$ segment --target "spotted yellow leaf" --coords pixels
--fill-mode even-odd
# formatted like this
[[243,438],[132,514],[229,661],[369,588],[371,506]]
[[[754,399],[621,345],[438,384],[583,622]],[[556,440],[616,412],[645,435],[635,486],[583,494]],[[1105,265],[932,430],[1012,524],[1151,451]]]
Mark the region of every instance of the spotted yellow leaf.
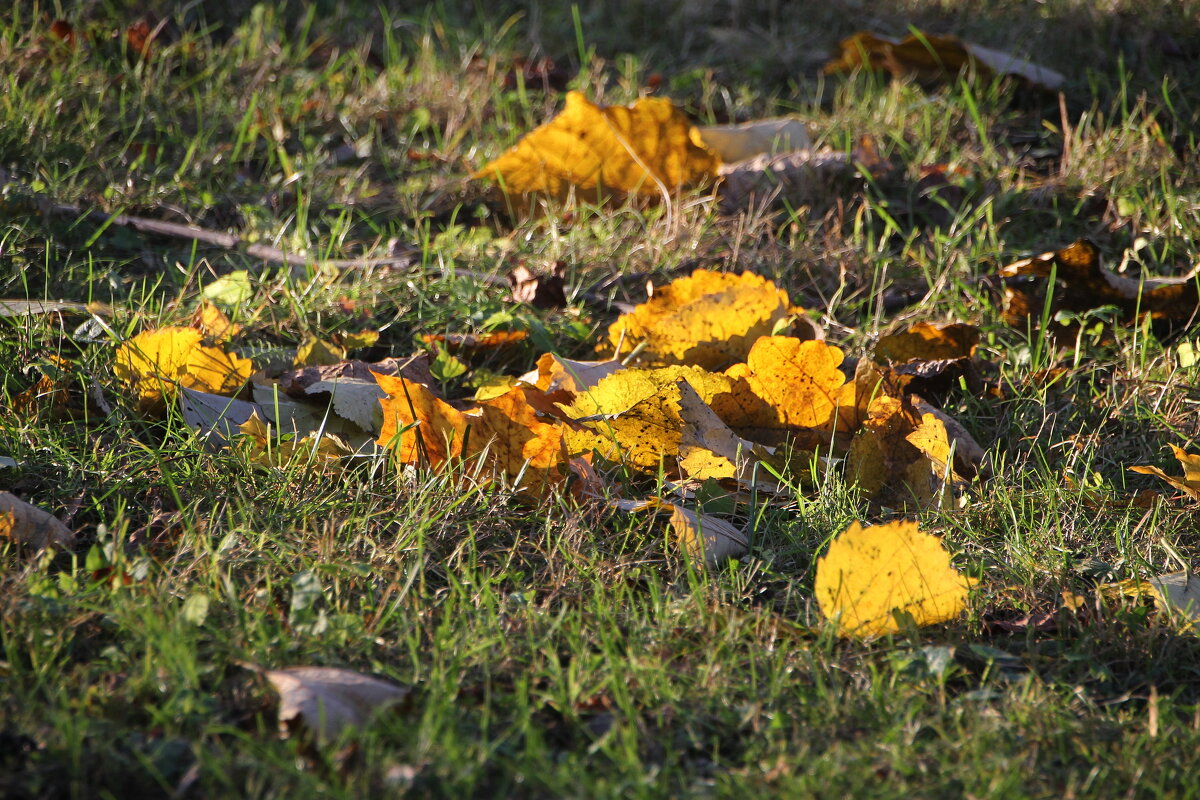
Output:
[[680,364],[696,365],[711,370],[723,369],[746,358],[756,340],[776,332],[794,310],[786,293],[767,280],[751,273],[736,275],[697,269],[693,274],[656,289],[650,299],[616,320],[609,328],[607,340],[597,348],[610,354],[627,355],[639,347],[636,357],[638,364],[650,366]]
[[814,592],[823,615],[834,622],[841,636],[870,637],[897,632],[902,628],[897,616],[911,617],[917,626],[931,625],[953,619],[963,612],[972,582],[952,567],[949,555],[938,538],[920,531],[916,522],[899,521],[864,528],[857,521],[832,541],[825,555],[818,560]]

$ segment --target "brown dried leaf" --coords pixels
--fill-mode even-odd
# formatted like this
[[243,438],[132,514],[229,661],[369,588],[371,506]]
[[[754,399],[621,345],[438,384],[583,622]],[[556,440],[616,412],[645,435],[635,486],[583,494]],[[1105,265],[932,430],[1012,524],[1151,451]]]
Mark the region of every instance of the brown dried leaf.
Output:
[[9,540],[23,546],[39,550],[49,546],[67,548],[74,544],[74,533],[55,517],[42,509],[25,502],[8,492],[0,492],[0,540]]

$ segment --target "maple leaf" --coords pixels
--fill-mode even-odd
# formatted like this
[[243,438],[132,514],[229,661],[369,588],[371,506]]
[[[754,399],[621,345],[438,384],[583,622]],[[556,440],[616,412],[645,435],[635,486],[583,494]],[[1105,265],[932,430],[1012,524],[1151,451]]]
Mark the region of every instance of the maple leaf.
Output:
[[[697,365],[714,371],[745,360],[755,341],[776,331],[794,311],[787,294],[765,279],[751,273],[736,275],[697,269],[693,274],[656,289],[649,300],[616,320],[609,328],[607,342],[598,346],[597,350],[620,354],[642,347],[636,358],[639,365],[655,366],[679,364]],[[819,338],[815,333],[806,338]]]
[[900,631],[902,626],[896,615],[910,616],[917,626],[932,625],[955,618],[965,610],[969,587],[974,583],[954,569],[940,539],[920,531],[916,522],[898,521],[864,528],[857,521],[831,542],[825,554],[818,560],[814,592],[823,615],[835,623],[841,636],[872,637]]
[[1130,466],[1129,470],[1136,473],[1152,475],[1165,481],[1194,500],[1200,500],[1200,455],[1190,454],[1175,445],[1170,445],[1175,456],[1183,468],[1185,474],[1181,477],[1169,476],[1159,468],[1151,466]]
[[379,385],[389,396],[380,401],[383,408],[384,422],[378,444],[393,451],[400,463],[438,468],[453,460],[461,459],[472,474],[479,475],[491,471],[518,480],[518,489],[525,494],[540,495],[563,478],[565,458],[560,421],[550,416],[557,412],[538,389],[518,386],[467,411],[461,411],[439,399],[426,387],[401,377],[376,375]]
[[[1140,315],[1147,315],[1165,327],[1192,324],[1200,313],[1200,266],[1183,276],[1171,278],[1136,278],[1118,275],[1102,266],[1099,248],[1088,239],[1081,239],[1065,248],[1018,261],[1003,267],[998,274],[1006,278],[1048,278],[1053,274],[1058,285],[1054,288],[1050,305],[1051,314],[1056,315],[1061,311],[1081,313],[1113,305],[1120,310],[1124,322],[1132,322]],[[1044,312],[1046,287],[1040,281],[1032,286],[1010,281],[1006,285],[1005,322],[1016,327],[1025,327],[1031,317],[1036,319]]]
[[252,361],[228,353],[219,348],[202,344],[203,334],[194,328],[182,327],[165,327],[143,332],[121,345],[115,354],[114,373],[133,389],[139,409],[151,412],[160,408],[165,398],[174,395],[177,386],[214,394],[230,396],[235,395],[248,380],[252,370]]
[[514,147],[475,173],[474,178],[493,178],[509,194],[543,193],[562,198],[573,188],[594,196],[608,191],[647,197],[668,196],[682,187],[694,185],[715,177],[720,160],[703,146],[698,133],[683,113],[663,98],[643,98],[630,107],[595,105],[577,91],[567,93],[564,109],[558,116],[523,137]]

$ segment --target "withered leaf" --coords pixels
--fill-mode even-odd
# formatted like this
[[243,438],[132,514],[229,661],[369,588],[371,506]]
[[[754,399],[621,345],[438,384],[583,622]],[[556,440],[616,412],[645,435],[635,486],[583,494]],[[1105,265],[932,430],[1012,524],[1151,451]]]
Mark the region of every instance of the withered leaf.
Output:
[[[1133,322],[1138,315],[1149,314],[1153,321],[1176,325],[1192,325],[1200,318],[1200,266],[1180,277],[1139,279],[1115,274],[1102,266],[1099,248],[1088,239],[1081,239],[1065,248],[1018,261],[1003,267],[998,274],[1007,279],[1024,277],[1047,278],[1054,273],[1057,284],[1051,297],[1051,314],[1066,311],[1080,313],[1108,306],[1119,308],[1122,322]],[[1016,327],[1025,327],[1031,317],[1036,320],[1043,312],[1046,288],[1041,281],[1031,289],[1016,281],[1006,281],[1005,322]]]
[[511,288],[513,302],[526,303],[537,309],[558,309],[566,307],[567,303],[564,288],[565,262],[558,261],[553,264],[548,272],[536,274],[523,264],[519,264],[508,273],[507,278]]
[[42,509],[25,502],[8,492],[0,491],[0,540],[8,540],[27,547],[38,549],[49,547],[70,547],[74,542],[74,533],[55,517]]
[[278,715],[281,734],[292,735],[299,726],[312,731],[320,743],[330,741],[349,728],[364,725],[377,713],[402,701],[409,695],[410,690],[385,681],[348,670],[328,667],[293,667],[285,669],[262,671],[279,695]]

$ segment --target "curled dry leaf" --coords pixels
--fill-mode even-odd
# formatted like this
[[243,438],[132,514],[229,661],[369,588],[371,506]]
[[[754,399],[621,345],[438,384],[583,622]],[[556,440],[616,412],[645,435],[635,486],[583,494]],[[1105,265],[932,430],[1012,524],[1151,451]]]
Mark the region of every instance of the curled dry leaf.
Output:
[[449,352],[470,354],[478,352],[498,349],[514,345],[527,339],[529,334],[523,330],[514,331],[496,331],[480,334],[423,334],[421,340],[435,349],[444,348]]
[[[1088,239],[1081,239],[1065,248],[1018,261],[1003,267],[999,274],[1005,278],[1048,278],[1053,274],[1057,283],[1051,298],[1051,315],[1063,311],[1081,313],[1107,306],[1116,306],[1124,322],[1132,322],[1140,315],[1149,315],[1152,320],[1165,324],[1192,325],[1200,315],[1200,266],[1183,276],[1172,278],[1134,278],[1116,274],[1102,266],[1099,248]],[[1026,283],[1007,281],[1004,320],[1015,327],[1024,327],[1042,314],[1045,304],[1045,281]]]
[[25,502],[8,492],[0,492],[0,540],[8,540],[23,546],[38,549],[49,547],[70,547],[74,542],[74,533],[59,520],[44,510]]
[[1180,477],[1169,476],[1159,468],[1151,466],[1139,466],[1129,467],[1130,471],[1142,474],[1152,475],[1165,481],[1194,500],[1200,501],[1200,455],[1188,453],[1175,445],[1170,445],[1175,457],[1180,463],[1184,471],[1184,475]]
[[657,498],[638,501],[615,501],[611,504],[624,511],[633,512],[650,510],[670,512],[670,525],[676,536],[676,541],[689,556],[703,559],[708,566],[715,566],[731,558],[736,558],[747,551],[748,543],[745,535],[729,522],[712,515],[702,513],[695,509]]
[[952,35],[932,35],[918,31],[901,40],[860,31],[840,42],[840,55],[825,65],[824,74],[849,72],[862,67],[885,71],[895,77],[912,77],[923,83],[934,82],[969,66],[983,76],[997,74],[1017,76],[1033,84],[1052,90],[1059,88],[1066,79],[1062,74],[1013,55],[966,42]]
[[537,309],[561,309],[567,306],[564,285],[566,263],[557,260],[546,273],[536,274],[523,264],[518,265],[508,273],[507,279],[511,288],[513,302],[526,303]]
[[928,361],[968,358],[974,355],[980,337],[977,327],[962,323],[952,323],[939,325],[926,322],[919,322],[898,332],[882,336],[877,341],[874,352],[875,359],[881,363],[902,363],[915,360]]
[[378,713],[406,699],[412,690],[349,670],[324,667],[293,667],[288,669],[262,671],[279,695],[278,715],[281,735],[292,735],[299,727],[311,731],[319,742],[327,742],[336,738],[346,729],[365,725]]
[[[598,350],[620,356],[641,347],[636,358],[638,365],[655,366],[682,364],[700,366],[710,370],[721,369],[745,359],[755,341],[786,326],[789,316],[800,311],[791,306],[787,293],[762,277],[749,273],[738,275],[699,270],[656,290],[650,299],[616,320],[609,328],[608,341],[598,346]],[[797,330],[800,338],[821,338],[813,328]]]
[[563,358],[547,352],[538,359],[536,369],[520,377],[519,381],[535,386],[548,394],[560,391],[564,391],[576,394],[591,389],[602,379],[623,368],[621,362],[613,359],[598,361],[577,361]]
[[973,582],[954,569],[940,539],[920,531],[916,522],[898,521],[864,528],[857,521],[832,541],[826,553],[818,560],[814,592],[823,615],[835,623],[841,636],[870,637],[901,631],[901,624],[897,616],[910,617],[917,626],[931,625],[953,619],[963,612]]
[[743,161],[762,155],[770,156],[810,149],[811,143],[806,124],[801,119],[794,117],[781,117],[753,121],[734,125],[704,126],[698,129],[700,138],[704,145],[726,164]]
[[564,198],[573,189],[585,196],[595,197],[607,193],[632,194],[647,197],[668,197],[679,189],[704,182],[715,177],[720,160],[704,146],[698,133],[683,113],[663,98],[643,98],[631,106],[600,107],[576,91],[567,93],[564,109],[558,116],[523,137],[514,147],[475,173],[473,177],[495,179],[507,194],[539,193]]
[[845,153],[826,151],[813,153],[805,150],[781,155],[761,155],[721,167],[720,199],[722,212],[726,214],[773,204],[780,204],[793,208],[804,206],[821,206],[849,193],[855,184],[857,172]]
[[1152,577],[1148,579],[1131,579],[1100,587],[1103,592],[1138,598],[1151,598],[1160,611],[1179,614],[1188,620],[1190,625],[1200,621],[1200,576],[1187,570]]

